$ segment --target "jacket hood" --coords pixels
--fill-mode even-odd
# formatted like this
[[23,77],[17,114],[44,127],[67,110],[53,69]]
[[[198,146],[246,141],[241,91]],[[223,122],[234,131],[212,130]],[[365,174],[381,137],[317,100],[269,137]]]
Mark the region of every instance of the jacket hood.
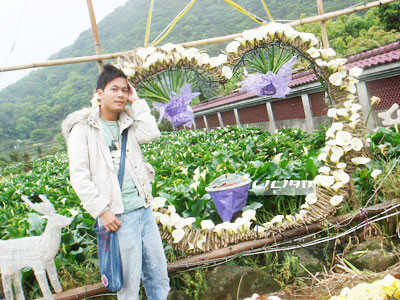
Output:
[[[99,114],[99,106],[97,107],[87,107],[77,111],[73,112],[66,117],[62,123],[61,127],[63,136],[64,136],[65,141],[68,141],[68,138],[71,131],[73,127],[77,124],[81,122],[88,123],[89,125],[89,117],[92,116],[96,116],[96,120],[98,118]],[[132,111],[126,106],[123,111],[125,113],[130,117],[132,118]]]

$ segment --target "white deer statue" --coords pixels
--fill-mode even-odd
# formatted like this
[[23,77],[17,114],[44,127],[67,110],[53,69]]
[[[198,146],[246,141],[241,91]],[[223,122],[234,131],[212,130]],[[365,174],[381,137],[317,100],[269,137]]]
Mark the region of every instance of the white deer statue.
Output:
[[62,292],[62,288],[58,279],[54,259],[60,247],[61,235],[61,228],[69,225],[73,219],[57,214],[53,205],[44,195],[40,195],[41,203],[33,203],[25,196],[21,197],[32,209],[44,215],[48,216],[48,221],[44,233],[40,236],[31,237],[9,240],[0,240],[0,269],[2,276],[2,283],[6,300],[14,300],[12,286],[14,284],[14,289],[17,300],[25,300],[24,294],[21,284],[21,268],[30,267],[33,269],[43,295],[46,300],[54,299],[53,295],[50,290],[46,276],[46,271],[53,287],[56,293]]

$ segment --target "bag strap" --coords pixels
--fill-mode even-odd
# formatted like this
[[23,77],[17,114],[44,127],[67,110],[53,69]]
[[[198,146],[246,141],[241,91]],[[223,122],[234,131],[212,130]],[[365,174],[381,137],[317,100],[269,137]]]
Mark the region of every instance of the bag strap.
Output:
[[126,149],[126,145],[128,128],[126,128],[122,133],[122,137],[121,152],[119,168],[118,175],[118,180],[119,182],[120,188],[122,191],[122,186],[124,177],[125,163]]

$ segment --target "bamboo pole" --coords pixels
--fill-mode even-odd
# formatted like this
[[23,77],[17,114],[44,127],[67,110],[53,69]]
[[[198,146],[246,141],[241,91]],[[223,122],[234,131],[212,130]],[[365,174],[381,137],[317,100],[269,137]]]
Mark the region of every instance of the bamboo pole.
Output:
[[[116,58],[121,55],[127,52],[116,52],[118,53],[113,53],[101,55],[97,55],[73,58],[54,60],[42,62],[12,66],[8,67],[0,68],[0,72],[4,72],[31,68],[52,66],[86,62]],[[398,0],[382,0],[371,2],[355,7],[340,10],[323,14],[323,15],[316,16],[298,20],[288,23],[290,25],[294,27],[307,24],[324,21],[340,16],[356,12],[397,1]],[[225,36],[212,38],[189,42],[178,44],[184,47],[195,47],[210,44],[218,43],[232,40],[241,35],[239,34],[234,34]]]
[[[97,24],[92,3],[92,1],[91,0],[87,0],[87,3],[90,17],[92,30],[93,34],[93,37],[95,45],[95,51],[97,55],[101,55],[101,50],[99,36],[98,31]],[[100,74],[103,70],[103,64],[102,60],[99,60],[98,63],[98,68]]]
[[[325,21],[321,21],[320,23],[321,33],[323,44],[323,48],[327,49],[328,47],[329,49],[329,43],[326,26]],[[321,0],[317,0],[317,4],[319,16],[324,14],[323,1]]]
[[[189,264],[219,258],[268,245],[270,245],[288,238],[297,237],[303,235],[317,232],[324,228],[325,224],[323,223],[316,223],[310,225],[285,231],[278,236],[257,240],[245,242],[221,249],[180,260],[168,265],[168,273],[171,275],[180,270],[190,268]],[[106,288],[100,283],[93,284],[62,292],[53,296],[55,300],[69,300],[82,299],[89,296],[98,295],[107,292]],[[399,199],[396,201],[388,201],[369,207],[364,210],[368,215],[370,217],[386,210],[391,207],[399,201]],[[350,213],[335,217],[329,220],[331,224],[339,224],[350,217],[353,217],[353,221],[360,221],[364,216],[358,211],[357,213]],[[38,300],[44,300],[44,298],[39,298]]]

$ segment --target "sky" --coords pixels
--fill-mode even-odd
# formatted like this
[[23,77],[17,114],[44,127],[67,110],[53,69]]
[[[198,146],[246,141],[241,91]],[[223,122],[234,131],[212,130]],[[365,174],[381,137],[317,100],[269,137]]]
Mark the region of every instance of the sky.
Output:
[[[49,56],[57,52],[61,49],[72,44],[78,37],[81,32],[87,29],[91,28],[90,17],[86,0],[0,0],[0,69],[4,67],[46,61]],[[92,0],[97,23],[108,14],[118,7],[125,4],[128,0]],[[13,83],[27,74],[34,69],[27,69],[18,71],[0,72],[0,90],[8,85]],[[93,54],[95,54],[94,43],[93,44]]]

